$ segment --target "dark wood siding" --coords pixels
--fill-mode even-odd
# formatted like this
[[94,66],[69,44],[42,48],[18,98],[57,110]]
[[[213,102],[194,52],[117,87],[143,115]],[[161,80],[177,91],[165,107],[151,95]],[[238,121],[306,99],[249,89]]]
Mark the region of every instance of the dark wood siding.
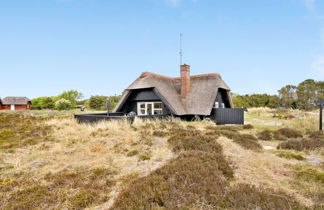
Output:
[[212,115],[212,119],[218,124],[244,124],[244,109],[240,108],[213,108]]
[[132,90],[121,109],[119,111],[126,113],[133,112],[137,113],[137,103],[140,102],[154,102],[161,101],[163,105],[163,114],[167,115],[171,113],[167,106],[163,103],[160,97],[156,95],[152,87],[149,89],[144,89]]
[[231,108],[231,107],[227,91],[225,89],[221,89],[221,87],[218,91],[215,102],[219,102],[219,104],[223,103],[225,104],[225,108]]

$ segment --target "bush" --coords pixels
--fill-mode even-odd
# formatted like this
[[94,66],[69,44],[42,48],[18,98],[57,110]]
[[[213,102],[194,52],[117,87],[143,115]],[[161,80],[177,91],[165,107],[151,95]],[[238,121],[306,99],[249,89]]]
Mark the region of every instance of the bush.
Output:
[[304,164],[298,164],[300,165],[295,165],[294,168],[295,175],[296,175],[298,179],[303,179],[301,180],[308,181],[317,182],[320,184],[324,184],[324,172],[322,172],[314,168],[313,166]]
[[138,150],[134,150],[132,151],[131,151],[128,153],[127,154],[128,157],[134,156],[138,154],[139,154]]
[[244,126],[243,124],[243,129],[253,129],[255,127],[251,124],[245,124]]
[[168,132],[161,130],[157,130],[153,131],[153,136],[162,137],[164,137],[168,135]]
[[55,105],[55,104],[52,98],[50,97],[40,97],[38,98],[32,99],[32,102],[31,109],[35,110],[48,109],[53,109]]
[[291,152],[286,151],[282,151],[278,153],[277,156],[280,157],[288,159],[304,160],[305,159],[302,155],[293,153]]
[[277,149],[287,149],[300,151],[305,150],[313,150],[324,147],[324,142],[319,140],[313,139],[308,139],[301,138],[297,139],[292,139],[285,141],[287,142],[280,143],[277,147]]
[[112,209],[136,209],[140,208],[145,209],[155,209],[159,208],[172,209],[181,209],[191,207],[198,201],[203,201],[204,199],[211,200],[219,195],[223,195],[225,193],[226,177],[232,177],[233,173],[231,169],[228,166],[227,162],[223,159],[222,155],[203,152],[189,152],[181,155],[163,167],[158,169],[147,177],[140,178],[133,183],[118,196]]
[[301,137],[303,136],[301,132],[295,129],[289,128],[282,128],[275,131],[272,131],[267,129],[262,131],[263,132],[258,133],[257,135],[260,140],[285,140],[288,138],[296,138]]
[[262,146],[257,142],[257,138],[255,136],[248,134],[241,134],[238,130],[239,128],[232,126],[233,127],[225,126],[219,126],[221,127],[216,127],[210,128],[214,131],[207,132],[206,135],[221,135],[233,140],[234,142],[247,149],[258,151],[258,150],[262,149]]
[[62,99],[58,100],[55,104],[55,109],[60,110],[69,110],[73,107],[72,106],[71,102],[65,99]]
[[257,140],[255,136],[248,134],[241,134],[239,135],[238,135],[234,138],[233,139],[234,142],[238,144],[244,148],[257,151],[262,149],[262,147],[258,142],[257,144]]
[[169,144],[171,144],[173,151],[177,152],[182,151],[195,150],[209,152],[221,153],[222,151],[222,146],[216,142],[216,138],[212,136],[207,136],[198,131],[192,130],[191,130],[190,134],[188,131],[188,133],[184,130],[180,130],[175,134],[168,139]]
[[276,131],[283,136],[287,137],[288,138],[296,138],[301,137],[303,136],[301,132],[295,129],[289,128],[282,128]]
[[72,107],[76,106],[78,100],[82,99],[83,98],[83,94],[82,93],[75,90],[68,90],[70,91],[65,91],[59,95],[55,97],[54,96],[55,101],[58,101],[62,99],[68,100],[71,104]]
[[134,181],[130,186],[121,192],[117,198],[112,209],[204,209],[209,207],[213,207],[212,209],[305,209],[295,199],[281,192],[276,192],[272,190],[259,188],[244,184],[239,184],[231,187],[229,180],[233,177],[233,172],[228,163],[221,154],[215,153],[199,152],[186,152],[159,169],[147,176]]
[[107,96],[91,96],[89,100],[89,106],[91,109],[98,110],[106,110],[106,106]]
[[307,133],[310,138],[324,141],[324,131],[312,131],[314,132],[309,132]]
[[261,140],[272,140],[272,131],[271,131],[267,129],[265,130],[264,130],[261,132],[257,134],[257,137]]

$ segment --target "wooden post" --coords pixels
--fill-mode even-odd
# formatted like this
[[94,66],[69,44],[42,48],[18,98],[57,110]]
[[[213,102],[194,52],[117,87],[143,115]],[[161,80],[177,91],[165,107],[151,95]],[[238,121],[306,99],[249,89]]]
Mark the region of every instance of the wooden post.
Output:
[[319,129],[322,130],[323,130],[322,126],[323,116],[323,112],[322,114],[323,110],[323,105],[320,105],[320,117],[319,121],[320,119],[319,125]]
[[323,128],[323,112],[324,100],[318,100],[313,102],[320,107],[320,111],[319,122],[319,130],[321,130],[322,132]]
[[108,115],[109,117],[110,109],[110,103],[108,97],[106,101],[107,117]]

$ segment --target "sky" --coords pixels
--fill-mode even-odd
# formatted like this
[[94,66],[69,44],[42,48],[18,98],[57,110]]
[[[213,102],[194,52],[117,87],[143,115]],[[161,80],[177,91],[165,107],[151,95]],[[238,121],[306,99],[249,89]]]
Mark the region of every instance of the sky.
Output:
[[263,93],[277,94],[277,90],[288,84],[297,84],[306,79],[324,80],[324,0],[318,0],[112,0],[0,0],[0,97],[11,96],[26,96],[30,98],[59,95],[62,91],[73,89],[82,92],[86,99],[92,95],[118,95],[144,71],[149,71],[169,76],[179,76],[179,33],[183,33],[183,61],[191,66],[191,74],[220,73],[233,92],[241,94]]

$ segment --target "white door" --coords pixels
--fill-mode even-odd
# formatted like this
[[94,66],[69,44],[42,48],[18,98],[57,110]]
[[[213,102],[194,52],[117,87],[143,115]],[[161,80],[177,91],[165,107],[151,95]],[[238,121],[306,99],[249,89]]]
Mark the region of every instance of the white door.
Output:
[[11,105],[11,110],[15,110],[15,105]]

